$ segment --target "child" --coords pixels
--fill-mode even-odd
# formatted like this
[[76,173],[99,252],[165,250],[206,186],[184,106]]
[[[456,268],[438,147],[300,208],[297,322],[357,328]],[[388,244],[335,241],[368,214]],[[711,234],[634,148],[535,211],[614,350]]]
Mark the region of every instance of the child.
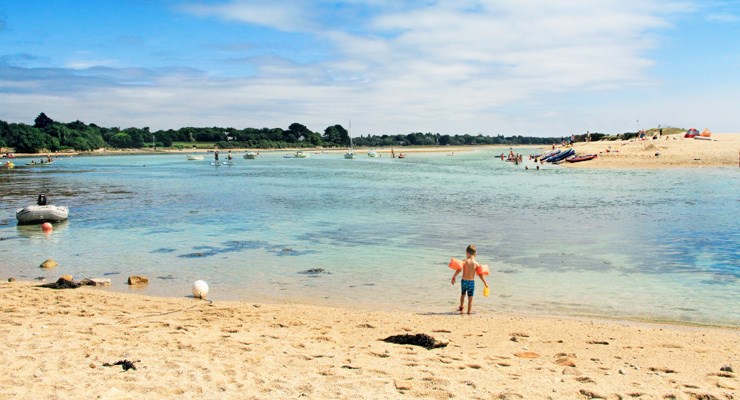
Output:
[[[479,264],[475,261],[476,251],[477,253],[476,246],[471,244],[466,248],[466,258],[463,262],[461,285],[460,305],[458,310],[462,315],[465,296],[467,293],[468,299],[467,313],[471,314],[475,285],[476,268]],[[456,270],[451,280],[451,284],[455,285],[456,278],[461,271],[460,270]],[[478,275],[487,289],[488,285],[483,275]]]

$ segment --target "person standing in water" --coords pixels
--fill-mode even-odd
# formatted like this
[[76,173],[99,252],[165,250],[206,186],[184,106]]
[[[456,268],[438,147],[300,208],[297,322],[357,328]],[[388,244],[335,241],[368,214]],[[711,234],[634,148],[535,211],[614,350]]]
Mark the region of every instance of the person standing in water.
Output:
[[219,153],[217,149],[214,154],[214,159],[217,164],[219,160]]
[[[475,284],[476,268],[480,265],[476,262],[475,258],[477,250],[475,245],[471,244],[466,249],[466,258],[463,262],[463,266],[462,270],[456,270],[451,280],[451,284],[455,284],[457,276],[462,272],[461,286],[460,305],[457,310],[462,314],[466,294],[468,297],[468,302],[467,313],[471,314],[473,299],[475,288]],[[488,286],[485,277],[481,274],[479,276],[487,289]]]

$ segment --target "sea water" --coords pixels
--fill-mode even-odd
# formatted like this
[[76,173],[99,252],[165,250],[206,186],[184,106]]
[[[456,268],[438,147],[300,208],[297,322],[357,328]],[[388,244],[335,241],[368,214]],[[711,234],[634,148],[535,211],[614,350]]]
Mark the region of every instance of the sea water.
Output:
[[[466,245],[473,243],[479,248],[478,260],[491,265],[491,297],[484,298],[478,281],[475,309],[482,313],[496,312],[631,318],[740,326],[740,174],[737,168],[642,170],[588,170],[546,165],[539,171],[527,160],[528,170],[494,157],[499,149],[449,155],[445,153],[411,154],[406,159],[368,158],[359,152],[356,160],[345,160],[341,154],[313,154],[307,159],[284,159],[281,153],[265,153],[257,160],[246,160],[236,153],[235,166],[211,166],[211,160],[188,161],[184,155],[62,157],[51,166],[0,172],[0,278],[55,280],[59,275],[111,278],[111,290],[166,296],[188,296],[191,283],[199,278],[209,282],[211,299],[298,302],[426,313],[447,313],[456,308],[460,287],[450,285],[449,257],[463,258]],[[70,206],[70,221],[57,225],[48,238],[38,226],[16,226],[15,209],[34,202],[38,193],[46,193],[51,203]],[[127,287],[128,275],[147,275],[151,282],[143,287]],[[37,265],[50,256],[61,264],[55,270],[42,270]]]

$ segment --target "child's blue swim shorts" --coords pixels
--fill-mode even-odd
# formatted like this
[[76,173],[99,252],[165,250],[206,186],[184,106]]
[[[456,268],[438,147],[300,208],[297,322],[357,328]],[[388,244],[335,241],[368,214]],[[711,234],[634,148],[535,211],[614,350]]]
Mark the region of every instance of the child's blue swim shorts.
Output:
[[466,280],[462,279],[461,282],[461,292],[462,296],[467,294],[470,298],[474,296],[475,285],[475,281],[473,280]]

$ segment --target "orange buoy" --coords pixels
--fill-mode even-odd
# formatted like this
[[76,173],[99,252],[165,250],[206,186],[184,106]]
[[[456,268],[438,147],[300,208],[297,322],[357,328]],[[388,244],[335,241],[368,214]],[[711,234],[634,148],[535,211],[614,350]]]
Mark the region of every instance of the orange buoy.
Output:
[[42,231],[47,232],[49,232],[53,230],[53,227],[51,223],[47,222],[46,222],[41,225]]

